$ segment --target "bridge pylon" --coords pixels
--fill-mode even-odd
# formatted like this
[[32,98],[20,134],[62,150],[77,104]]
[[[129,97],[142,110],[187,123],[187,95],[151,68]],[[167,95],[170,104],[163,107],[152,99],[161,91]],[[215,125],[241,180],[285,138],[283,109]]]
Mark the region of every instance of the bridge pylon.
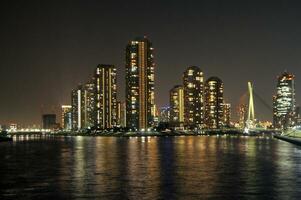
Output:
[[252,129],[256,128],[256,124],[255,113],[254,105],[253,90],[253,86],[251,82],[248,82],[248,89],[249,97],[248,112],[248,116],[247,118],[244,132],[248,133],[250,129]]

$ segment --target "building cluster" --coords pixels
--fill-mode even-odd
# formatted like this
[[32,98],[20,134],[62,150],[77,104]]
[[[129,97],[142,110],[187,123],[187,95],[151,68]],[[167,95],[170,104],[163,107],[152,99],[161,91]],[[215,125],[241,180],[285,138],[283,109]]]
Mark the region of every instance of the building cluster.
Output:
[[114,65],[100,64],[96,68],[91,78],[85,84],[79,85],[71,91],[71,105],[68,110],[70,112],[63,112],[64,120],[68,117],[68,122],[71,122],[71,124],[64,123],[64,127],[68,127],[74,130],[79,130],[87,128],[103,129],[110,128],[117,126],[118,108],[117,96],[116,73],[116,69]]
[[165,107],[158,109],[155,104],[155,76],[154,49],[150,41],[146,37],[133,40],[127,44],[125,54],[125,66],[126,70],[125,79],[125,102],[117,101],[116,69],[114,65],[107,65],[102,64],[98,65],[92,77],[84,84],[78,85],[71,93],[71,105],[66,105],[62,106],[62,127],[67,130],[79,130],[88,128],[92,128],[102,130],[117,127],[126,127],[135,130],[147,130],[156,126],[161,122],[169,123],[173,127],[200,128],[210,128],[215,129],[230,126],[230,104],[224,103],[223,92],[223,83],[218,77],[211,77],[205,83],[203,73],[199,67],[193,66],[189,67],[183,74],[183,84],[175,86],[170,92],[170,106]]
[[[155,102],[155,76],[154,49],[151,42],[146,37],[134,39],[127,44],[125,54],[125,102],[121,102],[117,100],[117,75],[116,66],[109,64],[99,64],[90,79],[84,84],[78,85],[71,93],[71,105],[66,105],[62,106],[62,128],[66,130],[71,130],[94,129],[98,130],[111,129],[117,127],[125,127],[132,130],[149,130],[163,123],[168,124],[168,127],[176,129],[219,129],[231,127],[231,105],[224,100],[224,83],[219,77],[210,77],[205,81],[203,70],[196,66],[189,66],[183,73],[181,85],[175,85],[170,91],[170,105],[157,109]],[[301,122],[300,113],[300,108],[296,107],[294,75],[284,72],[278,79],[277,90],[273,100],[273,126],[276,128],[284,128],[296,125]],[[245,114],[247,109],[246,105],[239,108],[239,123],[243,125],[246,120]],[[262,126],[269,126],[265,122]]]
[[174,86],[170,91],[170,121],[172,126],[176,128],[201,129],[203,128],[208,129],[218,129],[230,127],[231,105],[224,101],[224,85],[221,79],[217,77],[211,77],[204,81],[204,73],[198,66],[189,66],[183,74],[183,84]]

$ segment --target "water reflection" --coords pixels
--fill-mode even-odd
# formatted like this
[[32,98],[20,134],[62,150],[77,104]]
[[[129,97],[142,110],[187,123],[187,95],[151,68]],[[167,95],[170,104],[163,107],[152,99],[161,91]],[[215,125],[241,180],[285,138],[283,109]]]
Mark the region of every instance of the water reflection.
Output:
[[238,137],[231,136],[173,137],[139,137],[125,138],[103,137],[41,137],[36,136],[28,137],[18,136],[13,143],[0,143],[0,151],[5,155],[0,158],[0,172],[2,176],[0,187],[0,197],[24,198],[50,198],[55,197],[59,198],[124,199],[208,199],[295,199],[301,195],[301,152],[300,148],[288,143],[270,138]]

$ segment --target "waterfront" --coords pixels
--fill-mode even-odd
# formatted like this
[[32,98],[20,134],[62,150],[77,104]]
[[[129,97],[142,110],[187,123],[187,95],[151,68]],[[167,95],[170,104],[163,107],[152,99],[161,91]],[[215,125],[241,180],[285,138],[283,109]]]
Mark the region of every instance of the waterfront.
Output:
[[0,143],[0,151],[2,155],[0,159],[0,171],[1,175],[0,194],[1,199],[9,198],[28,199],[38,198],[43,199],[53,198],[64,199],[71,198],[79,199],[83,198],[100,199],[234,199],[298,199],[301,195],[301,148],[292,144],[269,137],[213,136],[147,137],[85,137],[79,136],[73,137],[35,136],[19,136],[14,138],[14,143]]

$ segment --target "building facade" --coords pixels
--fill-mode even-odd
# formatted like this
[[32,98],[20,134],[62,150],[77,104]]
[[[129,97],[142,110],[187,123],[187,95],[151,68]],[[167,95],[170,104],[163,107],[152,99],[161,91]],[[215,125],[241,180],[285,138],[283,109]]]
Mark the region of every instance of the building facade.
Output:
[[62,129],[67,130],[71,130],[72,128],[72,116],[71,118],[72,112],[72,106],[70,105],[62,105],[61,108],[61,125]]
[[44,114],[42,117],[43,125],[43,129],[52,129],[56,128],[57,125],[56,120],[56,115],[54,114]]
[[190,128],[195,127],[202,128],[204,123],[204,78],[203,73],[199,67],[193,66],[189,66],[183,75],[183,79],[184,99],[184,120],[185,126],[190,127]]
[[92,78],[85,84],[84,89],[84,97],[83,95],[84,101],[83,99],[84,103],[84,122],[83,127],[86,128],[90,128],[94,126],[96,122],[96,89],[94,81],[94,78]]
[[169,123],[170,121],[170,116],[171,110],[169,106],[163,106],[165,107],[160,107],[158,110],[159,114],[158,112],[158,122],[160,123],[164,122],[162,123]]
[[154,60],[152,43],[146,38],[137,38],[136,40],[130,41],[126,47],[126,117],[127,127],[139,130],[143,130],[153,126],[154,124],[155,107],[154,86],[154,69],[155,67]]
[[206,104],[205,109],[205,120],[206,128],[211,129],[219,129],[223,127],[224,126],[224,122],[223,118],[224,114],[223,109],[223,101],[224,103],[223,94],[223,82],[217,77],[211,77],[206,81],[205,88],[205,100]]
[[229,103],[223,103],[223,125],[224,127],[228,127],[228,129],[231,125],[231,104]]
[[295,126],[296,122],[296,112],[295,87],[295,76],[292,74],[285,72],[279,76],[277,80],[277,84],[276,93],[273,98],[273,123],[274,127],[280,129],[284,129]]
[[96,90],[95,95],[96,93],[96,119],[95,123],[97,128],[104,129],[111,128],[117,125],[117,87],[116,82],[117,84],[116,68],[112,65],[106,65],[102,64],[98,65],[95,73],[94,81]]
[[301,124],[301,110],[300,106],[296,106],[296,125],[300,126]]
[[83,128],[84,128],[85,122],[86,121],[85,118],[86,114],[85,113],[85,106],[86,108],[85,101],[86,103],[84,96],[85,98],[85,91],[84,86],[80,85],[77,88],[72,90],[71,95],[71,105],[72,107],[71,111],[72,123],[72,130],[79,130]]
[[179,85],[175,85],[170,91],[170,121],[172,125],[177,126],[182,126],[184,122],[184,91],[183,86]]

